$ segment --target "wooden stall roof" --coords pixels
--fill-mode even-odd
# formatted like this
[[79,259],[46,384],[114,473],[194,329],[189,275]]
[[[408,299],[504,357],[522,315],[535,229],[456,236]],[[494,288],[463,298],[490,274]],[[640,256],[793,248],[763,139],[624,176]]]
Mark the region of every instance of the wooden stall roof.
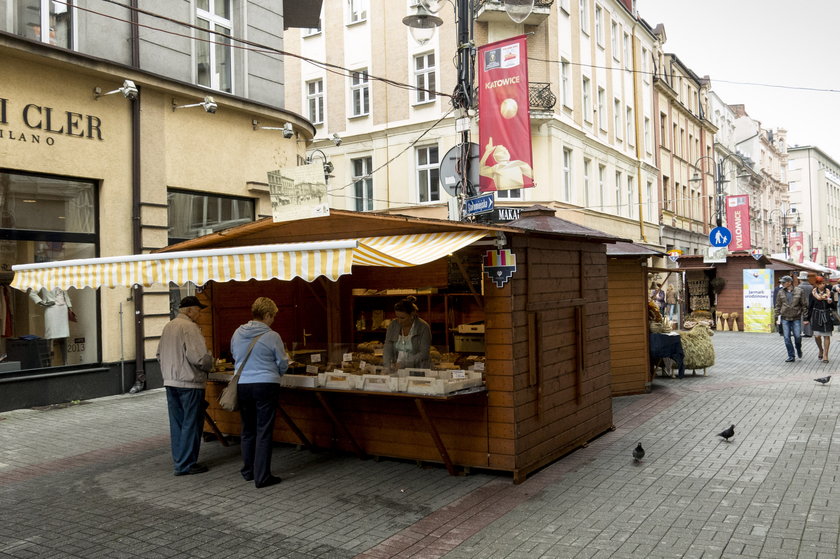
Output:
[[606,249],[607,256],[610,258],[624,257],[629,258],[636,257],[645,258],[653,256],[665,256],[668,254],[636,243],[620,241],[615,243],[607,244]]
[[[703,267],[706,269],[713,268],[717,265],[726,265],[724,263],[707,264],[703,262],[704,255],[684,255],[679,258],[681,267],[694,269]],[[750,253],[744,252],[726,253],[727,261],[731,259],[749,258],[754,260],[754,258]],[[766,255],[762,254],[760,259],[756,260],[757,263],[761,263],[768,267],[772,264],[772,260]]]
[[362,237],[406,235],[462,230],[482,230],[492,233],[509,233],[547,235],[565,239],[577,239],[609,243],[623,240],[609,234],[554,217],[547,219],[546,209],[553,214],[554,210],[540,206],[522,210],[520,219],[506,224],[490,224],[475,222],[463,222],[383,213],[330,209],[330,216],[283,222],[273,222],[272,218],[267,218],[168,246],[154,252],[165,252],[268,244],[282,242],[301,242]]

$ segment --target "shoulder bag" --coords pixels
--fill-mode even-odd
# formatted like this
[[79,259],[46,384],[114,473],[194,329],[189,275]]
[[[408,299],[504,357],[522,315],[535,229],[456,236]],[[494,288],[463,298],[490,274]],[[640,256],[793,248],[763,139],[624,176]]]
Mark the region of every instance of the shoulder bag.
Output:
[[236,411],[238,408],[238,383],[240,375],[256,343],[262,334],[260,334],[251,341],[246,354],[243,360],[240,364],[236,372],[222,392],[219,398],[219,404],[222,409],[229,411]]

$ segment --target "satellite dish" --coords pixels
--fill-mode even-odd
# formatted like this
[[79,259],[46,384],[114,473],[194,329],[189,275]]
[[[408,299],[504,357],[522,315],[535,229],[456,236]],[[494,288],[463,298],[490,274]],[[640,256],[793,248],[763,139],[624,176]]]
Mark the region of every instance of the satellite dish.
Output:
[[[446,193],[453,197],[458,195],[457,187],[461,179],[458,169],[458,161],[461,156],[461,143],[448,150],[441,161],[439,171],[439,180],[442,187]],[[468,178],[468,182],[474,185],[478,185],[479,179],[479,145],[471,141],[470,146],[470,170]]]
[[525,21],[532,12],[534,5],[534,0],[504,0],[504,8],[510,19],[516,23],[521,23]]

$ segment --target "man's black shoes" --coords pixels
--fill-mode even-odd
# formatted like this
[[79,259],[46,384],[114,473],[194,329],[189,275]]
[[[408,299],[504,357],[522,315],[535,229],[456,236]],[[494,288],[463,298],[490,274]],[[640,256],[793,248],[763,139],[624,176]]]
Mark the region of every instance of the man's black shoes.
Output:
[[204,473],[208,471],[208,467],[202,464],[195,464],[188,469],[190,470],[180,472],[178,471],[174,472],[174,476],[194,475]]
[[795,360],[795,358],[793,357],[789,357],[784,361],[787,362],[794,362]]

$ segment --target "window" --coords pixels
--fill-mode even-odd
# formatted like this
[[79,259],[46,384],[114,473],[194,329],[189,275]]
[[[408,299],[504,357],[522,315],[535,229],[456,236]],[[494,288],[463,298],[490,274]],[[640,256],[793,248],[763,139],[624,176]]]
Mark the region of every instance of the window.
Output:
[[368,0],[347,0],[347,4],[348,8],[347,17],[348,24],[360,22],[367,19]]
[[230,0],[196,0],[196,26],[200,29],[196,31],[196,81],[200,85],[224,92],[232,93],[232,51],[229,39],[216,33],[232,35],[232,13]]
[[624,64],[625,68],[630,69],[632,66],[632,60],[631,41],[629,33],[623,33]]
[[[66,48],[72,48],[71,32],[72,28],[71,16],[74,12],[70,6],[76,2],[70,0],[63,2],[55,2],[48,0],[18,0],[10,2],[0,2],[0,12],[9,11],[7,14],[0,13],[0,30],[7,30],[7,26],[12,26],[11,31],[18,35],[38,41]],[[4,22],[2,18],[8,18]]]
[[601,6],[597,5],[595,7],[595,31],[597,44],[602,47],[604,46],[604,39],[603,16],[603,10]]
[[324,101],[323,80],[320,79],[307,82],[307,103],[309,120],[314,124],[322,124],[324,120]]
[[571,93],[570,80],[570,63],[565,60],[561,60],[561,87],[562,101],[565,106],[571,108],[573,105],[573,101]]
[[434,92],[436,87],[436,78],[435,57],[434,52],[420,55],[414,57],[414,69],[416,92],[416,103],[425,103],[435,100],[436,96]]
[[588,4],[588,0],[579,0],[579,10],[580,28],[584,33],[589,34],[589,19]]
[[620,171],[615,171],[615,202],[614,215],[621,215],[622,199],[622,189],[621,185],[622,181],[622,176]]
[[649,61],[648,63],[649,51],[644,47],[642,47],[641,52],[641,66],[642,78],[644,82],[649,83],[650,79],[649,68]]
[[626,109],[626,120],[625,124],[626,128],[626,135],[625,135],[628,145],[635,145],[634,122],[633,113],[633,109],[629,105]]
[[585,121],[590,122],[592,121],[591,88],[590,79],[584,75],[582,84],[583,90],[583,116]]
[[371,175],[372,169],[372,157],[364,157],[352,159],[351,160],[355,193],[355,211],[368,211],[373,210],[373,179]]
[[590,190],[591,188],[591,182],[590,178],[591,170],[591,159],[584,158],[583,167],[584,191],[584,207],[588,209],[590,204],[591,194]]
[[431,202],[440,201],[439,169],[439,155],[437,146],[417,148],[416,153],[417,184],[418,188],[418,199],[420,203]]
[[368,115],[370,111],[370,100],[369,79],[366,68],[352,72],[351,81],[351,101],[352,103],[351,116],[361,116]]
[[613,112],[614,120],[614,130],[615,136],[617,140],[621,140],[622,129],[621,122],[621,103],[619,99],[614,99],[614,108]]
[[620,31],[619,26],[617,22],[613,21],[611,24],[611,50],[612,56],[615,60],[619,60],[619,56],[620,48],[619,41]]
[[606,185],[606,166],[599,164],[598,169],[598,179],[599,203],[602,213],[605,209]]
[[651,123],[649,117],[645,117],[644,122],[644,145],[646,153],[651,154]]
[[506,190],[499,190],[495,192],[496,199],[522,199],[522,193],[523,189],[510,189]]
[[168,243],[172,244],[246,223],[254,221],[255,217],[255,205],[253,199],[247,198],[215,195],[187,191],[169,190],[167,194],[168,216]]
[[667,122],[667,115],[664,113],[660,113],[660,141],[663,147],[668,147],[669,145],[667,133],[668,129]]
[[598,106],[597,110],[598,112],[597,118],[600,129],[606,131],[607,129],[607,116],[606,107],[605,92],[604,88],[599,87],[598,90],[597,100]]
[[636,198],[634,177],[628,175],[627,180],[627,215],[632,218],[636,217],[636,213],[634,209],[636,206]]
[[565,148],[563,150],[563,201],[571,201],[572,183],[572,150]]
[[[7,286],[12,279],[11,265],[97,257],[97,190],[94,182],[51,176],[0,172],[0,180],[4,194],[0,200],[0,249],[3,265],[0,275]],[[71,288],[66,291],[45,288],[28,292],[11,289],[6,290],[6,331],[0,341],[0,352],[7,354],[9,361],[19,361],[22,369],[30,369],[94,363],[99,360],[97,311],[97,290]],[[66,304],[72,308],[79,322],[69,322]],[[56,312],[47,312],[44,303],[51,301]],[[29,335],[37,336],[41,339],[19,339]]]
[[653,221],[653,184],[651,181],[647,181],[646,185],[645,212],[647,221]]

